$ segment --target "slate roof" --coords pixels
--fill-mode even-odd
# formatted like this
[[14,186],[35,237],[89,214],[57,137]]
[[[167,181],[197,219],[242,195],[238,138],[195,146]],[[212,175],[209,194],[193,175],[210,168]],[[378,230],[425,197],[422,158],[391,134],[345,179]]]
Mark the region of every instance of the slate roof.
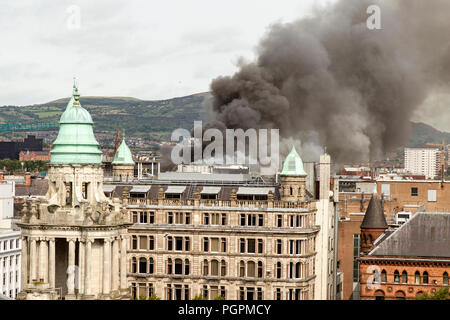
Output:
[[450,258],[450,213],[442,213],[420,212],[415,215],[378,245],[368,254],[371,256],[394,256],[419,257]]
[[377,194],[374,194],[370,201],[363,220],[361,224],[361,229],[387,229],[388,227],[383,210],[381,200]]

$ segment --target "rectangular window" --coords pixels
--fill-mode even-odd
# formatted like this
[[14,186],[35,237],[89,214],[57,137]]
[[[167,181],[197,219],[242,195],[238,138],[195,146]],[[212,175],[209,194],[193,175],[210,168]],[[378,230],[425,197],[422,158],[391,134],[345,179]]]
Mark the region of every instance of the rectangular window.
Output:
[[241,226],[245,226],[245,214],[240,214],[240,224]]
[[240,253],[245,253],[245,239],[240,239]]
[[261,213],[259,216],[258,214],[258,226],[263,226],[264,224],[264,217]]
[[227,218],[226,220],[227,215],[224,213],[223,212],[221,216],[222,220],[221,223],[222,225],[226,225],[227,223]]
[[149,239],[149,250],[154,250],[154,236],[150,236]]
[[175,250],[178,251],[182,251],[183,249],[183,238],[181,237],[175,237]]
[[382,184],[381,187],[381,191],[384,196],[390,196],[390,184]]
[[204,213],[204,223],[205,225],[209,225],[209,213]]
[[219,252],[219,238],[212,238],[210,239],[211,241],[211,252]]
[[276,241],[277,254],[282,254],[282,241],[281,239],[277,239]]
[[222,238],[221,240],[222,244],[222,252],[226,252],[227,248],[226,242],[227,242],[226,238]]
[[147,237],[145,236],[141,236],[139,237],[140,241],[140,248],[138,249],[145,250],[147,249]]
[[155,222],[155,213],[153,212],[149,212],[149,222],[150,224],[154,224]]
[[143,224],[147,224],[147,212],[140,212],[140,223]]
[[173,249],[173,241],[172,237],[168,237],[167,243],[168,245],[167,244],[168,251],[174,250]]
[[172,212],[168,212],[168,224],[173,224],[173,214]]
[[256,243],[255,239],[247,239],[247,252],[250,253],[256,253]]
[[412,187],[411,190],[411,196],[418,196],[418,188],[416,187]]
[[183,213],[181,212],[176,212],[175,215],[175,224],[183,224]]
[[190,251],[190,239],[189,237],[185,237],[185,251]]
[[258,239],[258,253],[263,253],[263,239]]
[[277,227],[282,227],[282,215],[277,215]]
[[353,237],[353,282],[359,282],[359,264],[357,260],[359,258],[360,254],[360,234],[354,234]]
[[208,252],[209,250],[209,242],[208,238],[204,238],[203,244],[204,250],[204,252]]
[[138,223],[138,213],[135,211],[133,211],[132,214],[132,222],[134,223]]
[[428,190],[428,201],[431,202],[436,202],[437,200],[437,191],[435,190]]
[[186,212],[185,215],[185,224],[190,224],[190,212]]

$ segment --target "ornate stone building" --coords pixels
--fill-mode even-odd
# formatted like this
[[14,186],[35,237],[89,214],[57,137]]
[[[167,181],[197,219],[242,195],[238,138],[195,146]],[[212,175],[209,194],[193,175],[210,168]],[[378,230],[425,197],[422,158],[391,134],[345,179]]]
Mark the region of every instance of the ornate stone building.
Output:
[[228,299],[254,300],[285,299],[298,300],[333,299],[335,291],[335,221],[333,195],[330,191],[330,159],[328,155],[322,156],[320,164],[320,192],[306,189],[305,182],[306,173],[301,159],[294,148],[285,161],[280,177],[280,183],[256,181],[243,174],[216,174],[172,173],[160,176],[154,180],[127,182],[112,182],[104,187],[105,193],[112,199],[120,197],[127,209],[131,223],[128,256],[128,280],[133,298],[149,298],[153,293],[163,299],[193,299],[197,294],[209,299],[223,296]]
[[22,241],[22,262],[21,269],[22,289],[19,299],[126,299],[129,292],[126,275],[127,229],[129,225],[125,212],[119,201],[108,200],[103,192],[103,171],[101,165],[101,153],[93,133],[93,122],[89,113],[80,104],[78,90],[74,84],[73,95],[60,119],[60,129],[51,151],[51,160],[48,172],[48,193],[43,197],[29,197],[23,207],[22,221],[18,224],[21,229]]
[[115,154],[114,159],[112,163],[113,173],[113,179],[121,181],[130,181],[134,179],[134,169],[135,163],[133,160],[132,154],[126,143],[124,137]]

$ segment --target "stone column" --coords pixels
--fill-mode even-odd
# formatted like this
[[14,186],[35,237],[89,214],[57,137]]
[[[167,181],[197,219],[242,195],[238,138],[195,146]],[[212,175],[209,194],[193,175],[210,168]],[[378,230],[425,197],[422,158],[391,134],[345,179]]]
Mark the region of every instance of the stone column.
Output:
[[31,238],[30,251],[30,267],[31,281],[36,281],[37,279],[37,261],[36,248],[36,240],[35,238]]
[[49,260],[48,258],[49,263],[48,268],[48,276],[49,280],[50,288],[55,288],[55,240],[56,239],[53,238],[49,239]]
[[84,291],[85,295],[91,295],[92,293],[92,289],[90,281],[91,277],[91,270],[92,250],[92,244],[94,240],[90,239],[86,239],[85,250],[85,266],[84,271],[85,269],[84,282]]
[[111,240],[107,238],[104,239],[103,254],[103,295],[105,295],[106,296],[110,294],[111,288]]
[[44,237],[40,239],[39,252],[39,280],[41,280],[42,279],[44,283],[47,283],[48,279],[48,248],[47,241]]
[[112,262],[112,290],[113,292],[118,290],[119,286],[119,240],[114,238],[112,250],[113,249],[112,255],[113,253]]
[[68,264],[68,278],[67,282],[68,292],[69,295],[74,295],[75,291],[75,243],[75,239],[66,239],[69,243]]
[[22,245],[21,260],[21,288],[23,291],[26,287],[28,283],[28,248],[28,241],[26,237],[22,237],[21,240]]
[[121,240],[120,261],[120,288],[122,292],[128,292],[127,281],[127,253],[126,255],[127,249],[127,237],[122,235]]
[[84,281],[85,265],[84,260],[85,262],[85,241],[80,240],[79,243],[79,261],[78,266],[79,264],[78,282],[79,294],[84,294]]

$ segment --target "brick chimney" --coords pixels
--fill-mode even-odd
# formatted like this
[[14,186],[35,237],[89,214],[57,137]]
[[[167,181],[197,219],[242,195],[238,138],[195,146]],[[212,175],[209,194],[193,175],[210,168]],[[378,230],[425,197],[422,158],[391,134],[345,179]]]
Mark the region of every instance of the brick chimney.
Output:
[[25,186],[31,186],[31,173],[27,172],[25,174]]

